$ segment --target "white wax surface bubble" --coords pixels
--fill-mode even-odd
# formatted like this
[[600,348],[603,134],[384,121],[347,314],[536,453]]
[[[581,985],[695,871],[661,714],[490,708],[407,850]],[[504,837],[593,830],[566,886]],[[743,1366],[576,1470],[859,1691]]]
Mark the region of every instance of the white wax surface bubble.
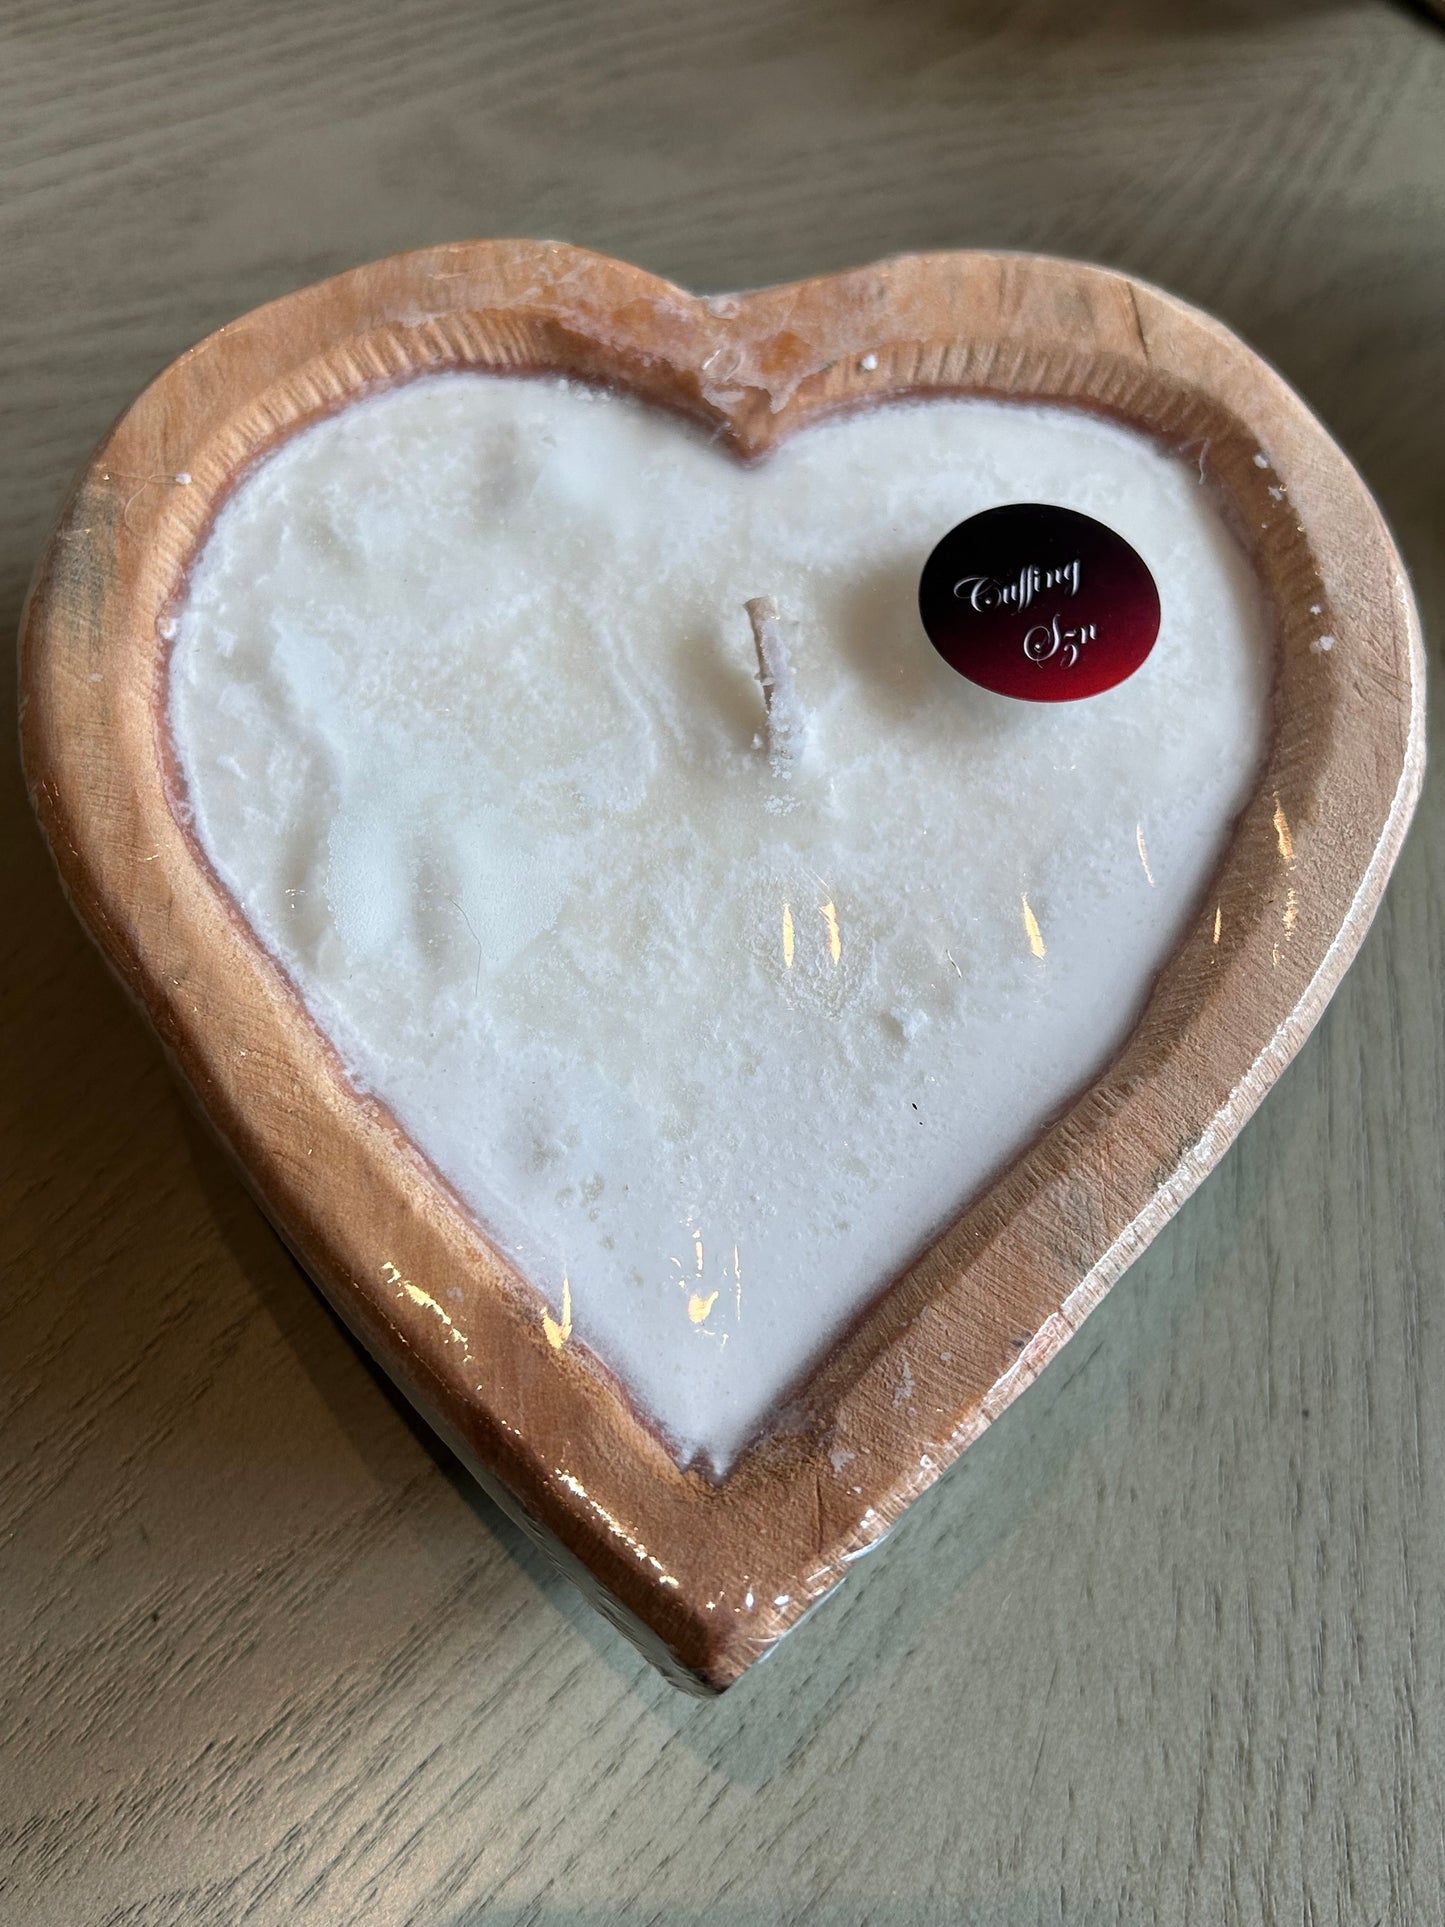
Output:
[[[840,1329],[1115,1055],[1202,897],[1265,747],[1271,643],[1259,591],[1191,465],[1087,412],[953,397],[888,405],[806,429],[750,468],[673,416],[562,380],[459,373],[421,379],[351,405],[293,437],[240,482],[194,566],[171,663],[170,721],[198,835],[216,870],[362,1088],[383,1100],[557,1314],[566,1277],[574,1325],[681,1459],[723,1470]],[[1015,500],[1057,503],[1100,518],[1138,549],[1161,590],[1163,628],[1145,667],[1110,693],[1072,705],[1018,703],[977,689],[941,662],[920,628],[915,591],[929,550],[964,517]],[[808,735],[796,769],[771,767],[747,600],[775,600]]]

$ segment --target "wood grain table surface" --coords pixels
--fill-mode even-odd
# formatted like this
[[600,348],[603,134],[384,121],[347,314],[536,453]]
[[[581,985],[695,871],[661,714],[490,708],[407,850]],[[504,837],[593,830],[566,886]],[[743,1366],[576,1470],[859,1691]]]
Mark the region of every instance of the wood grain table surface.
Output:
[[[271,1235],[68,914],[32,825],[12,750],[4,767],[3,1069],[0,1096],[0,1922],[5,1927],[295,1922],[555,1927],[1179,1923],[1421,1924],[1445,1921],[1445,1019],[1441,784],[1433,778],[1380,919],[1319,1030],[1224,1163],[1053,1366],[833,1600],[722,1702],[699,1705],[670,1690],[479,1497],[343,1334]],[[799,276],[905,249],[996,244],[1087,256],[1135,271],[1218,313],[1277,364],[1339,437],[1377,493],[1414,574],[1434,663],[1445,617],[1445,30],[1391,0],[712,0],[310,0],[8,0],[0,24],[0,612],[13,635],[29,570],[71,471],[142,382],[196,337],[271,295],[406,245],[486,234],[560,235],[709,291]]]

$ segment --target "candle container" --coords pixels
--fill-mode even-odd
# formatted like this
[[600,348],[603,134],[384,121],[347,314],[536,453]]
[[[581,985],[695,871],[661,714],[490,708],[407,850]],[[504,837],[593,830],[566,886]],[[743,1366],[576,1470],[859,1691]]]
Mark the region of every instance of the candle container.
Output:
[[[1221,1155],[1310,1030],[1363,937],[1410,819],[1422,772],[1422,650],[1407,580],[1379,513],[1349,463],[1281,378],[1213,320],[1124,275],[1061,260],[987,253],[931,254],[747,295],[699,299],[630,267],[559,244],[498,242],[429,249],[384,260],[275,301],[188,350],[125,413],[79,476],[37,570],[22,625],[23,748],[33,800],[69,896],[286,1241],[329,1301],[487,1490],[680,1685],[724,1690],[821,1599],[1042,1369]],[[758,949],[708,955],[723,999],[754,983],[719,1039],[695,1026],[697,1116],[706,1118],[709,1065],[741,1078],[757,1023],[762,1159],[802,1193],[856,1161],[877,1222],[892,1191],[866,1172],[945,1168],[962,1109],[869,1096],[947,1036],[963,991],[999,1009],[989,1088],[1014,1099],[998,1064],[1024,1060],[1039,1089],[997,1139],[997,1169],[960,1158],[955,1207],[919,1236],[920,1202],[840,1298],[826,1289],[865,1233],[830,1211],[822,1281],[785,1262],[789,1223],[765,1231],[772,1269],[754,1281],[746,1242],[709,1218],[709,1156],[748,1166],[744,1106],[730,1149],[683,1116],[665,1062],[656,1140],[700,1194],[675,1197],[673,1276],[642,1275],[636,1317],[603,1254],[635,1231],[616,1178],[572,1181],[579,1132],[613,1155],[603,1098],[573,1130],[559,1073],[545,1130],[514,1073],[456,1090],[457,1130],[445,1132],[444,1053],[427,1061],[438,1129],[411,1128],[368,1017],[368,956],[382,971],[426,904],[413,996],[475,1038],[547,1039],[560,999],[631,1059],[597,1087],[645,1091],[653,1010],[629,1008],[623,938],[612,978],[589,978],[581,903],[605,917],[662,862],[664,830],[628,831],[632,738],[598,742],[535,807],[552,842],[513,852],[496,803],[428,778],[437,845],[474,824],[473,856],[450,884],[424,843],[405,905],[372,886],[412,767],[376,768],[368,832],[342,835],[345,741],[289,819],[308,855],[292,887],[279,854],[252,896],[239,883],[249,809],[280,839],[273,789],[296,774],[274,718],[341,713],[358,683],[327,606],[291,596],[253,672],[208,560],[222,536],[261,595],[289,569],[367,569],[348,517],[275,483],[309,432],[375,403],[445,415],[425,382],[460,373],[568,381],[515,416],[503,509],[486,474],[466,480],[479,528],[555,500],[556,569],[617,502],[537,449],[592,394],[585,434],[637,436],[637,403],[666,417],[694,454],[762,477],[806,445],[887,455],[898,407],[975,400],[1073,412],[1094,439],[1124,433],[1207,493],[1260,611],[1259,739],[1188,882],[1158,971],[1140,961],[1072,1083],[1027,1045],[1041,984],[1071,995],[1064,914],[1032,871],[1012,877],[971,953],[889,923],[820,872],[814,897],[758,876]],[[1034,751],[1036,809],[1064,809],[1069,744],[1125,743],[1096,719],[1154,672],[1194,593],[1167,544],[1120,567],[1152,630],[1076,705],[1059,679],[1099,643],[1109,604],[1084,600],[1077,556],[968,566],[958,618],[1024,616],[1024,652],[1001,687],[1027,698],[1032,664],[1054,680],[1041,704],[949,682],[916,617],[917,571],[951,523],[991,502],[982,455],[962,514],[916,531],[867,582],[898,649],[850,658],[824,621],[838,528],[784,580],[813,614],[802,626],[774,578],[724,584],[736,660],[691,630],[671,636],[685,690],[717,689],[719,757],[804,867],[816,824],[840,822],[838,742],[863,746],[876,715],[878,820],[894,838],[942,824],[939,790],[888,784],[889,731],[923,732],[946,775],[953,724]],[[668,1417],[669,1368],[647,1376],[653,1326],[713,1384],[744,1351],[750,1303],[799,1346],[789,1292],[829,1308],[812,1350],[777,1350],[762,1415]],[[790,1034],[824,1038],[834,1022],[858,1088],[813,1141],[773,1131]],[[700,720],[612,680],[598,715],[646,707],[636,740],[691,782],[690,834],[707,835],[706,771],[666,742]],[[407,629],[434,584],[397,569],[372,591],[407,636],[439,732],[455,726],[430,685],[454,609]],[[480,767],[503,770],[527,731],[526,660],[480,682]],[[517,1174],[518,1224],[488,1214],[457,1174],[474,1150]],[[292,953],[256,905],[327,886],[322,919]],[[1144,812],[1124,827],[1137,902],[1171,886]],[[557,1222],[579,1227],[533,1267],[527,1212],[555,1158]],[[217,677],[243,673],[279,695],[263,727],[214,697]],[[1062,822],[1086,882],[1098,838],[1118,870],[1118,824]],[[568,698],[538,672],[535,715],[586,721],[587,685]],[[1008,850],[960,787],[953,842]],[[569,870],[586,837],[618,863],[598,881]],[[1002,418],[976,416],[978,440],[1010,471]],[[924,987],[890,1004],[881,957]],[[431,470],[374,476],[424,500]],[[801,509],[782,488],[756,539]],[[252,569],[233,531],[263,516]],[[335,701],[306,682],[339,661]],[[549,947],[567,888],[569,938]],[[1055,416],[1018,416],[1046,439]],[[540,577],[519,573],[518,610]]]

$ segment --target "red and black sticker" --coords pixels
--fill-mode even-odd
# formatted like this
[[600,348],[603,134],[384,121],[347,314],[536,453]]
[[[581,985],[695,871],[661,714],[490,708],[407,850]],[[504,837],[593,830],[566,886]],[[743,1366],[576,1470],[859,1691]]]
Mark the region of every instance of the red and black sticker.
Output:
[[1118,685],[1141,667],[1155,644],[1161,620],[1160,596],[1150,571],[1133,547],[1107,525],[1066,507],[1028,503],[989,509],[958,525],[937,544],[924,567],[919,590],[920,615],[933,646],[955,670],[978,685],[1002,695],[1033,701],[1062,702],[1097,695]]

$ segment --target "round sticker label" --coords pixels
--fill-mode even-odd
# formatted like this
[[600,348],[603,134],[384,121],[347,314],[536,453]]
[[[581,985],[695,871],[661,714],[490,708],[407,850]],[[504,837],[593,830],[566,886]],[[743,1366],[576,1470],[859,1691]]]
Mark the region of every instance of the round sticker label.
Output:
[[971,517],[944,536],[925,563],[919,590],[920,615],[933,646],[955,670],[980,686],[1008,697],[1050,702],[1075,700],[1105,692],[1130,676],[1145,662],[1157,637],[1161,616],[1159,594],[1149,569],[1131,545],[1102,522],[1064,507],[1031,503],[1002,506]]

